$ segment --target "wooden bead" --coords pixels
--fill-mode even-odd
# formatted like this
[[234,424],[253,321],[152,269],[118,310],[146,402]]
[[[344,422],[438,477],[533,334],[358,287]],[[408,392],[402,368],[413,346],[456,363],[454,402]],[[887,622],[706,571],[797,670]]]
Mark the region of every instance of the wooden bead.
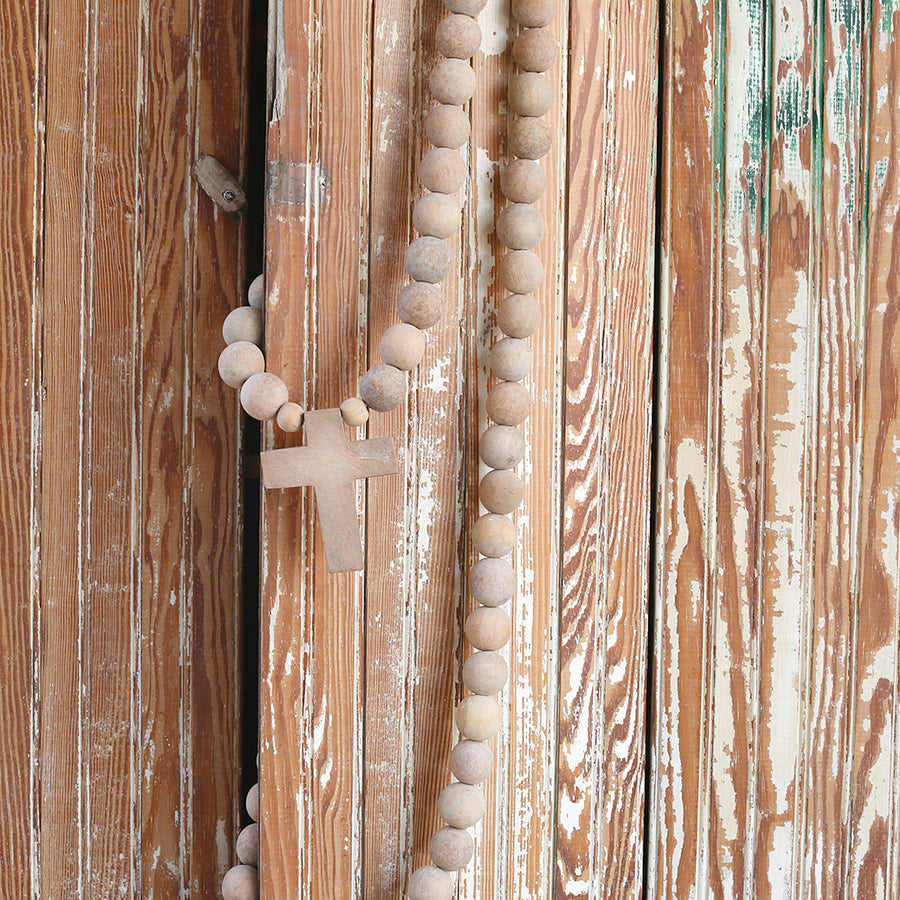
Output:
[[450,195],[432,192],[419,199],[414,205],[412,218],[413,226],[420,235],[429,236],[445,239],[458,232],[461,221],[461,211],[457,202]]
[[265,278],[264,273],[255,277],[248,288],[248,302],[251,307],[263,311],[265,304]]
[[457,14],[451,14],[440,21],[435,31],[435,46],[439,53],[448,58],[469,59],[476,53],[480,46],[482,37],[479,25],[472,16]]
[[534,334],[540,326],[541,318],[541,306],[534,297],[522,294],[510,294],[500,305],[497,311],[497,324],[507,336],[517,338],[527,338]]
[[377,365],[368,370],[360,381],[359,392],[361,398],[368,408],[383,412],[395,409],[404,401],[406,394],[406,378],[405,373],[395,367],[387,365]]
[[507,644],[511,636],[512,626],[510,617],[502,608],[484,606],[475,610],[467,616],[465,627],[465,633],[468,640],[477,649],[489,651],[499,650]]
[[472,541],[478,552],[485,556],[494,558],[504,556],[510,553],[515,546],[516,530],[513,522],[503,514],[488,513],[478,519],[472,529]]
[[531,72],[544,72],[552,66],[556,58],[557,52],[557,43],[555,38],[546,28],[528,28],[521,32],[514,42],[512,50],[513,60],[520,69]]
[[239,865],[232,868],[225,874],[222,884],[222,895],[225,900],[259,900],[259,889],[258,868],[248,865]]
[[511,426],[521,424],[529,415],[531,404],[531,396],[527,388],[516,382],[502,381],[488,391],[486,407],[489,418],[498,424]]
[[479,450],[482,461],[489,467],[495,469],[512,469],[522,461],[525,451],[525,441],[521,432],[513,426],[495,425],[484,430],[479,442]]
[[541,28],[550,24],[556,14],[556,0],[512,0],[511,11],[514,19],[521,25],[528,28]]
[[505,167],[501,173],[501,189],[505,197],[512,202],[533,203],[541,197],[546,187],[546,175],[538,162],[530,159],[517,159]]
[[225,347],[219,357],[218,362],[218,371],[224,383],[233,388],[239,389],[253,375],[263,372],[265,368],[265,358],[262,351],[256,344],[245,341],[238,341]]
[[473,68],[465,59],[448,58],[439,61],[434,65],[429,77],[429,90],[431,94],[439,103],[459,106],[469,101],[473,95],[476,87],[476,78]]
[[487,0],[444,0],[445,7],[451,12],[474,17],[478,15],[485,7]]
[[344,422],[351,427],[359,427],[365,424],[369,418],[368,408],[364,402],[359,397],[347,398],[342,402],[340,408]]
[[444,279],[448,274],[452,261],[451,251],[448,244],[444,241],[434,237],[421,237],[414,240],[407,249],[405,256],[405,263],[406,271],[412,279],[422,282],[435,283]]
[[510,600],[515,595],[516,585],[515,571],[508,561],[497,558],[484,558],[475,563],[469,571],[468,584],[469,591],[475,600],[487,607],[498,607]]
[[266,421],[274,419],[282,405],[288,402],[289,397],[287,387],[281,379],[270,373],[262,372],[253,375],[245,382],[240,391],[240,398],[241,406],[248,415],[257,420]]
[[479,495],[482,505],[491,512],[502,515],[510,514],[522,503],[524,496],[524,485],[520,477],[510,470],[492,470],[482,478],[479,489]]
[[420,329],[426,329],[439,322],[442,312],[442,303],[440,289],[431,284],[424,282],[414,282],[405,286],[399,293],[397,304],[398,315],[401,320]]
[[222,328],[222,333],[225,341],[228,345],[241,341],[246,341],[262,347],[264,340],[264,325],[262,312],[249,306],[243,306],[233,310],[225,319]]
[[501,243],[508,248],[516,250],[529,250],[536,246],[544,236],[545,228],[543,215],[530,204],[514,203],[504,209],[497,218],[496,227],[496,233]]
[[423,186],[431,191],[448,194],[457,191],[465,183],[467,171],[465,163],[456,151],[439,147],[429,151],[423,156],[418,168],[418,177]]
[[455,722],[461,734],[471,740],[483,741],[491,739],[499,730],[502,720],[502,713],[499,705],[495,698],[481,695],[472,695],[462,700],[456,709]]
[[304,409],[294,402],[286,402],[278,411],[276,417],[276,422],[279,428],[286,433],[294,433],[300,430],[303,421]]
[[533,363],[533,351],[530,345],[525,340],[514,338],[503,338],[492,348],[490,356],[490,364],[492,372],[503,381],[517,382],[526,377],[530,371]]
[[539,117],[545,115],[552,107],[555,96],[554,90],[548,78],[540,73],[526,72],[514,76],[510,81],[508,93],[508,102],[511,109],[520,116],[533,117]]
[[457,149],[465,144],[469,139],[471,128],[467,112],[460,107],[449,105],[438,105],[429,110],[425,118],[424,127],[427,138],[436,147]]
[[254,822],[242,829],[238,836],[236,843],[236,854],[241,863],[252,866],[258,866],[259,862],[259,824]]
[[486,695],[492,695],[497,693],[504,687],[508,680],[509,668],[505,659],[495,651],[477,651],[468,657],[463,666],[463,681],[467,688],[475,694]]
[[488,743],[466,740],[461,740],[451,749],[449,763],[452,774],[461,782],[469,784],[479,784],[486,780],[493,770],[493,754]]
[[407,900],[453,900],[456,889],[454,878],[447,872],[435,866],[423,866],[413,872],[408,881],[406,896]]
[[474,852],[474,840],[467,830],[445,826],[438,830],[433,836],[429,844],[429,855],[436,866],[447,871],[454,871],[464,868],[471,859]]
[[259,784],[255,783],[247,793],[246,802],[246,808],[249,815],[253,821],[258,823],[260,819],[260,805]]
[[539,257],[531,251],[523,250],[514,250],[504,255],[501,259],[499,265],[499,276],[505,287],[512,293],[527,294],[535,292],[540,286],[543,279],[544,269]]
[[379,349],[383,362],[402,370],[412,370],[418,365],[424,355],[425,347],[425,334],[413,325],[402,323],[391,326],[387,329],[381,339]]
[[518,157],[536,160],[546,155],[552,144],[552,133],[548,125],[541,119],[534,117],[520,117],[510,126],[508,144],[511,153]]
[[441,817],[448,825],[458,828],[467,828],[473,826],[483,817],[485,810],[485,799],[481,789],[472,785],[459,782],[448,785],[443,789],[438,798],[438,810]]

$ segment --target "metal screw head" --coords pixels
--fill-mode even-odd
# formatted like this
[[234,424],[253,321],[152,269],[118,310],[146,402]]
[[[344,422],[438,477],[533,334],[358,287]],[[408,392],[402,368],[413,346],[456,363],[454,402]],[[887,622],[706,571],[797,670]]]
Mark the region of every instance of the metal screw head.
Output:
[[236,198],[236,194],[232,190],[228,189],[222,193],[223,200],[227,203],[233,202]]

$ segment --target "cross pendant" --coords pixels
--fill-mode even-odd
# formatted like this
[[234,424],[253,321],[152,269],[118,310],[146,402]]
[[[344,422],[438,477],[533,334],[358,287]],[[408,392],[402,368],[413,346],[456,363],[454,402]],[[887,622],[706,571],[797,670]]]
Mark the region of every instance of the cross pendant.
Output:
[[269,489],[313,486],[328,568],[333,573],[364,569],[364,558],[356,506],[355,480],[394,473],[398,470],[396,455],[390,441],[384,438],[347,442],[340,408],[308,411],[304,418],[305,446],[268,451],[261,453],[261,467],[264,486]]

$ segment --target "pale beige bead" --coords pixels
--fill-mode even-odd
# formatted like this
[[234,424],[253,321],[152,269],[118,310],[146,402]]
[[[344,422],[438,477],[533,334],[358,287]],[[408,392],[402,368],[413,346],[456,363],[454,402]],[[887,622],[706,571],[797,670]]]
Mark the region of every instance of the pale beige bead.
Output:
[[432,192],[419,199],[414,205],[412,218],[413,226],[420,235],[446,239],[459,231],[461,220],[461,211],[457,202],[450,195]]
[[222,895],[225,900],[259,900],[259,881],[257,868],[249,865],[239,865],[232,868],[225,874],[222,884]]
[[464,868],[471,859],[474,852],[474,842],[472,836],[464,829],[459,829],[448,826],[444,826],[434,834],[429,844],[429,853],[434,864],[441,869],[448,871],[454,871]]
[[263,352],[256,344],[245,341],[238,341],[225,347],[218,358],[218,371],[224,383],[233,388],[239,389],[253,375],[263,372],[265,368],[265,358]]
[[294,402],[288,402],[279,408],[276,417],[276,423],[281,430],[287,433],[294,433],[300,430],[303,421],[304,411],[300,405]]
[[546,187],[546,174],[538,162],[530,159],[517,159],[505,167],[501,173],[501,189],[505,197],[513,202],[533,203],[542,196]]
[[497,311],[497,323],[500,328],[507,336],[515,338],[527,338],[534,334],[539,327],[542,318],[540,305],[534,297],[522,294],[511,294],[501,302]]
[[515,571],[509,561],[498,558],[484,558],[475,563],[469,570],[468,583],[469,592],[475,600],[487,607],[498,607],[510,600],[515,595],[516,585]]
[[521,424],[529,416],[531,405],[531,396],[527,388],[516,382],[502,381],[488,391],[486,407],[488,417],[497,424],[513,426]]
[[481,30],[477,22],[471,16],[458,14],[451,14],[442,19],[435,30],[435,46],[439,53],[448,58],[470,59],[477,51],[481,43]]
[[515,250],[529,250],[536,246],[544,236],[545,228],[543,215],[531,205],[520,203],[514,203],[503,209],[497,218],[496,225],[496,234],[501,243],[508,248]]
[[342,402],[340,408],[344,422],[351,427],[359,427],[365,424],[369,418],[369,413],[368,408],[361,398],[356,397],[346,399]]
[[252,866],[258,866],[259,862],[259,824],[254,822],[242,829],[238,836],[236,843],[236,854],[241,863]]
[[487,513],[479,518],[474,525],[471,534],[473,544],[479,553],[485,556],[494,558],[504,556],[510,553],[515,546],[516,530],[513,522],[503,514]]
[[452,875],[436,866],[423,866],[413,872],[408,881],[406,894],[407,900],[453,900],[456,889],[455,881]]
[[488,651],[499,650],[507,644],[511,636],[512,630],[512,625],[510,617],[502,608],[482,606],[468,615],[465,624],[465,633],[469,642],[478,649]]
[[460,733],[468,739],[480,741],[489,740],[499,731],[502,719],[502,713],[499,705],[495,698],[481,695],[471,695],[461,701],[456,710],[455,721]]
[[430,94],[440,103],[459,106],[469,101],[475,92],[476,84],[476,77],[473,68],[465,59],[446,58],[438,61],[433,67],[428,82]]
[[433,285],[425,282],[413,282],[404,287],[399,294],[397,304],[398,316],[402,321],[421,329],[426,329],[439,322],[442,312],[442,302],[440,289]]
[[557,42],[554,36],[544,28],[528,28],[521,32],[514,42],[512,50],[513,60],[520,69],[532,72],[544,72],[552,66],[557,56]]
[[471,127],[467,112],[460,107],[449,105],[438,105],[429,110],[425,117],[424,127],[427,138],[435,147],[457,149],[465,144],[470,137]]
[[533,350],[526,340],[514,338],[503,338],[495,345],[490,354],[490,364],[492,372],[503,381],[517,382],[526,377],[532,368],[533,360]]
[[246,341],[262,347],[264,340],[264,330],[263,315],[261,311],[249,306],[243,306],[233,310],[225,319],[222,328],[222,334],[225,341],[228,345],[241,341]]
[[259,784],[255,783],[249,790],[246,797],[246,809],[251,819],[255,822],[259,822],[260,818],[260,803]]
[[509,151],[516,156],[534,160],[542,158],[549,150],[552,144],[552,133],[548,125],[541,119],[534,117],[520,117],[510,126],[508,141]]
[[524,484],[519,476],[508,470],[492,470],[482,478],[479,488],[479,497],[482,505],[492,513],[504,515],[510,514],[521,505],[524,497]]
[[359,394],[364,403],[371,409],[383,412],[395,409],[404,401],[406,394],[406,378],[405,373],[395,367],[387,365],[377,365],[368,370],[359,383]]
[[265,278],[264,273],[255,277],[248,287],[248,302],[251,307],[259,310],[263,310],[265,305]]
[[498,693],[507,683],[509,672],[509,668],[505,659],[497,651],[477,651],[467,658],[463,666],[463,681],[466,687],[475,694],[484,695],[492,695]]
[[511,10],[513,17],[520,25],[530,28],[540,28],[548,25],[556,15],[557,5],[556,0],[512,0]]
[[289,397],[287,387],[281,379],[271,373],[263,372],[252,375],[243,385],[240,392],[240,398],[241,406],[248,415],[257,420],[266,421],[274,419],[282,405],[288,402]]
[[418,177],[423,186],[431,191],[448,194],[456,192],[465,183],[467,172],[465,163],[459,153],[447,148],[438,147],[429,151],[423,156],[418,169]]
[[448,274],[452,261],[452,255],[448,244],[444,241],[434,237],[420,237],[411,242],[405,254],[405,264],[406,270],[410,277],[419,282],[436,283],[444,279]]
[[383,362],[402,370],[412,370],[420,363],[425,351],[425,335],[421,330],[410,324],[400,323],[389,327],[385,332],[380,342],[379,351]]
[[538,117],[545,115],[551,108],[556,95],[548,78],[542,74],[530,72],[525,72],[511,77],[508,93],[508,100],[510,108],[519,116]]
[[488,743],[464,739],[458,742],[451,751],[449,763],[452,774],[461,782],[469,784],[479,784],[486,780],[493,770],[493,754]]
[[449,11],[460,14],[476,17],[486,5],[487,0],[444,0],[444,5]]
[[500,280],[511,293],[528,294],[535,292],[540,286],[543,279],[544,271],[540,258],[533,251],[521,250],[513,250],[501,257],[499,265],[499,272]]
[[438,798],[438,810],[441,817],[448,825],[458,828],[466,828],[474,826],[483,816],[485,811],[485,799],[481,789],[473,785],[458,782],[449,785],[443,789]]
[[482,433],[479,443],[479,450],[482,461],[489,467],[495,469],[511,469],[518,465],[524,457],[525,449],[525,441],[523,435],[515,426],[495,425],[489,427]]

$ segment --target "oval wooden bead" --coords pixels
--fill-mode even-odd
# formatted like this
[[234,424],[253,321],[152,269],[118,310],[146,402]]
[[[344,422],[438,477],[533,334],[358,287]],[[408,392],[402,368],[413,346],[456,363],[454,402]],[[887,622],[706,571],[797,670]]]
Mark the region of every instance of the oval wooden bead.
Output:
[[545,228],[543,215],[530,204],[514,203],[502,210],[496,220],[496,233],[501,243],[508,248],[515,250],[529,250],[536,246],[544,236]]
[[552,133],[548,125],[541,119],[534,117],[520,117],[510,126],[508,141],[510,152],[518,157],[536,160],[546,155],[552,144]]
[[259,861],[259,824],[254,822],[242,829],[238,836],[236,843],[236,853],[239,860],[243,864],[258,867]]
[[530,72],[525,72],[511,77],[508,93],[508,102],[511,109],[520,116],[533,117],[539,117],[545,115],[552,107],[555,97],[555,91],[548,78],[542,74]]
[[505,197],[512,202],[533,203],[541,197],[546,187],[546,175],[538,162],[530,159],[516,159],[502,170],[500,179],[501,189]]
[[419,199],[414,205],[412,218],[413,226],[420,235],[431,236],[442,239],[448,238],[459,230],[461,219],[461,211],[457,202],[450,195],[432,192]]
[[556,0],[512,0],[511,10],[514,20],[524,27],[533,28],[539,28],[547,26],[552,21],[556,14]]
[[524,484],[519,476],[508,470],[492,470],[482,478],[479,489],[479,495],[482,505],[491,512],[502,515],[510,514],[521,505],[524,497]]
[[369,413],[368,408],[361,398],[355,397],[344,400],[341,404],[340,408],[344,422],[351,427],[359,427],[365,424],[369,418]]
[[457,782],[446,786],[441,792],[438,798],[438,810],[441,817],[448,825],[458,828],[467,828],[473,826],[483,817],[485,810],[485,799],[481,789],[473,785]]
[[517,338],[527,338],[534,334],[540,325],[542,315],[540,305],[534,297],[522,294],[510,294],[500,305],[497,311],[497,323],[500,328],[507,336]]
[[467,171],[465,163],[456,151],[439,147],[429,151],[423,156],[418,169],[419,180],[425,188],[431,191],[442,193],[454,193],[465,183]]
[[487,0],[444,0],[445,7],[451,12],[476,17],[485,7]]
[[506,516],[488,512],[477,520],[472,529],[472,541],[478,552],[485,556],[494,558],[504,556],[510,553],[515,546],[516,530],[513,522]]
[[522,461],[525,451],[525,441],[521,432],[513,426],[495,425],[489,427],[482,433],[479,443],[479,450],[482,461],[489,467],[495,469],[512,469]]
[[225,874],[222,884],[222,895],[225,900],[259,900],[259,881],[257,868],[249,865],[239,865],[232,868]]
[[447,871],[454,871],[464,868],[471,859],[474,852],[474,840],[467,830],[444,826],[434,834],[429,844],[429,855],[436,866]]
[[442,312],[442,302],[440,289],[431,284],[424,282],[413,282],[404,287],[399,294],[397,304],[397,312],[401,321],[422,329],[426,329],[439,322]]
[[509,668],[505,659],[497,651],[477,651],[468,657],[464,663],[462,675],[465,686],[475,694],[484,695],[492,695],[498,693],[507,683],[509,672]]
[[383,412],[395,409],[404,401],[406,394],[406,378],[405,373],[395,367],[387,365],[377,365],[368,370],[359,383],[359,394],[364,403],[371,409]]
[[520,69],[532,72],[544,72],[552,66],[556,58],[557,52],[557,43],[555,38],[546,28],[528,28],[521,32],[514,42],[512,50],[513,60]]
[[468,640],[477,649],[489,651],[499,650],[507,644],[511,636],[512,630],[512,625],[510,617],[502,608],[482,606],[468,615],[465,624],[465,633]]
[[425,347],[425,334],[413,325],[402,323],[389,327],[385,332],[380,342],[379,349],[383,362],[402,370],[412,370],[418,365],[424,355]]
[[258,823],[260,819],[260,805],[259,784],[255,783],[248,792],[246,798],[246,808],[249,815],[252,820]]
[[544,269],[539,257],[531,251],[523,250],[513,250],[501,257],[499,265],[499,276],[505,287],[512,293],[527,294],[535,292],[540,286],[543,279]]
[[482,37],[481,30],[475,19],[468,15],[452,14],[440,20],[435,31],[435,46],[439,53],[448,58],[469,59],[476,53],[480,46]]
[[407,900],[453,900],[456,889],[454,878],[447,872],[435,866],[423,866],[413,872],[408,881],[406,896]]
[[475,92],[476,84],[476,76],[472,67],[466,60],[460,59],[448,58],[439,61],[434,65],[430,74],[428,83],[430,93],[439,103],[459,106],[469,101]]
[[492,349],[490,355],[490,364],[492,372],[503,381],[516,382],[526,377],[532,368],[533,360],[533,351],[530,345],[525,340],[514,338],[502,338]]
[[469,784],[479,784],[486,780],[493,770],[493,754],[488,744],[481,742],[464,739],[458,742],[451,751],[449,763],[452,774],[461,782]]
[[241,341],[246,341],[262,347],[264,340],[264,325],[262,312],[249,306],[242,306],[231,311],[224,321],[222,328],[222,334],[225,341],[228,345]]
[[294,433],[300,430],[303,421],[304,411],[296,402],[288,402],[279,408],[276,417],[276,422],[280,429],[287,433]]
[[256,344],[245,341],[239,341],[225,346],[218,359],[218,371],[224,383],[233,388],[239,389],[253,375],[263,372],[265,368],[265,358],[262,351]]
[[451,251],[448,244],[444,241],[434,237],[421,237],[414,240],[407,249],[405,256],[405,263],[406,271],[412,279],[422,282],[435,283],[444,279],[448,274],[452,261]]
[[531,396],[527,388],[516,382],[503,381],[491,388],[488,393],[486,406],[488,417],[496,423],[502,425],[513,426],[521,424],[529,415],[531,404]]
[[438,105],[429,110],[425,117],[424,126],[427,138],[435,147],[457,149],[466,143],[470,136],[471,128],[467,112],[460,107],[449,105]]
[[245,382],[240,391],[240,398],[241,406],[248,415],[257,420],[266,421],[274,419],[282,405],[288,402],[289,396],[287,387],[281,379],[270,373],[262,372],[253,375]]
[[263,311],[265,304],[265,277],[263,272],[253,279],[249,286],[247,295],[248,297],[248,302],[251,307]]
[[456,709],[455,722],[461,734],[470,740],[483,741],[488,740],[495,736],[500,728],[502,720],[502,713],[499,705],[495,698],[481,695],[472,695],[462,700]]
[[498,558],[484,558],[475,563],[469,571],[468,584],[469,591],[475,600],[487,607],[498,607],[510,600],[515,595],[516,585],[515,571],[508,561]]

